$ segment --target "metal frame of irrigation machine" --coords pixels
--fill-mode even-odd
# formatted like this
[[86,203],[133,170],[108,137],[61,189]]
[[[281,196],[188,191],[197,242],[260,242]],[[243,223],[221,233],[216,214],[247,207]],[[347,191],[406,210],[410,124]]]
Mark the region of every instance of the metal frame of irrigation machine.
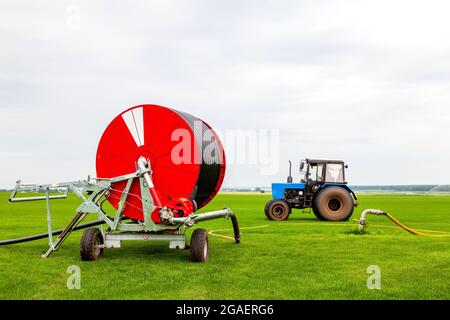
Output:
[[[187,248],[185,230],[202,221],[220,218],[232,219],[235,243],[240,243],[240,234],[236,215],[228,208],[199,214],[193,213],[183,217],[175,217],[172,209],[166,207],[157,207],[154,203],[152,193],[155,187],[151,177],[152,171],[148,160],[142,157],[136,162],[136,172],[112,178],[96,178],[78,181],[45,185],[31,184],[22,184],[19,179],[9,199],[10,202],[18,202],[42,200],[46,201],[47,220],[49,249],[42,255],[43,259],[48,257],[61,246],[64,241],[73,231],[95,225],[108,224],[107,230],[102,232],[104,243],[95,245],[99,248],[120,248],[122,240],[168,241],[171,249],[183,249]],[[73,192],[83,202],[76,210],[76,214],[67,226],[62,230],[55,232],[52,228],[52,222],[50,206],[50,199],[66,199],[68,192]],[[102,203],[106,200],[110,190],[113,190],[113,184],[122,181],[126,181],[126,186],[121,195],[119,205],[113,218],[109,217],[102,208]],[[125,223],[126,216],[122,213],[127,199],[130,195],[140,197],[142,204],[143,220],[134,220]],[[132,195],[129,191],[134,178],[139,180],[141,195]],[[78,225],[90,213],[98,214],[98,222],[82,225]],[[45,193],[46,196],[17,197],[18,192],[36,192]],[[152,222],[151,213],[159,208],[161,223]],[[54,191],[60,192],[65,190],[65,194],[51,195]],[[54,234],[58,234],[58,239],[54,239]]]

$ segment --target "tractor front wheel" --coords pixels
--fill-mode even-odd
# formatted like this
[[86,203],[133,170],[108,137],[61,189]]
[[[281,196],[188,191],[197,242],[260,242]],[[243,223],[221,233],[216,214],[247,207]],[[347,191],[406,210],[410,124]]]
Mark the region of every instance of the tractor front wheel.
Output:
[[266,204],[265,208],[265,212],[266,216],[269,220],[273,220],[278,221],[287,220],[291,212],[291,208],[289,204],[286,200],[282,199],[280,200],[271,200]]
[[354,208],[354,203],[352,195],[345,189],[340,187],[327,187],[318,193],[314,200],[313,211],[317,218],[321,220],[330,221],[345,221],[349,219],[353,212]]

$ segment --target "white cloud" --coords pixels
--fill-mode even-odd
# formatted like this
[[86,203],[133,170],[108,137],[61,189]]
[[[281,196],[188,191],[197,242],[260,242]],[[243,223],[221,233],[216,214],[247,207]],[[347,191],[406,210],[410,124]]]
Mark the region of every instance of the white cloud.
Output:
[[[342,158],[351,163],[349,174],[352,183],[367,184],[390,183],[450,183],[450,173],[444,169],[450,160],[446,145],[450,137],[448,126],[450,119],[450,43],[448,33],[450,22],[446,17],[450,4],[445,1],[285,1],[162,1],[70,1],[50,2],[4,1],[0,15],[0,143],[1,165],[0,186],[11,186],[17,178],[38,181],[77,179],[93,173],[96,147],[101,133],[112,118],[126,107],[143,103],[157,103],[186,111],[204,119],[217,129],[242,128],[252,127],[281,129],[280,172],[273,176],[261,176],[257,167],[236,165],[228,167],[226,185],[269,185],[272,180],[285,180],[287,158],[295,160],[308,156]],[[70,6],[78,6],[80,10],[80,29],[69,28]]]

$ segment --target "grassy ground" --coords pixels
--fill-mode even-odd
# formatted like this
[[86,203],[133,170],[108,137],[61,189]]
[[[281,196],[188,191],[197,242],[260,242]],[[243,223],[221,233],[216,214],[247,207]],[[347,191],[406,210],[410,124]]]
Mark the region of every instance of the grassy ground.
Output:
[[[79,258],[79,242],[81,231],[75,232],[57,253],[47,260],[39,256],[46,249],[47,239],[11,246],[0,247],[0,299],[298,299],[450,299],[450,237],[444,238],[414,236],[396,228],[378,226],[393,226],[385,217],[369,216],[369,234],[354,235],[355,222],[337,223],[318,222],[312,214],[295,211],[287,222],[268,222],[262,211],[269,195],[218,195],[208,210],[229,206],[237,213],[242,229],[242,242],[239,246],[226,239],[210,236],[210,260],[202,265],[189,262],[187,251],[168,249],[166,244],[135,242],[125,242],[122,249],[107,249],[104,258],[94,262],[81,262]],[[358,218],[362,209],[372,207],[386,210],[410,227],[450,231],[450,196],[365,195],[361,197],[353,218]],[[46,231],[44,202],[7,204],[7,193],[0,195],[0,239],[11,238]],[[75,198],[52,202],[55,225],[61,227],[68,222],[78,202]],[[368,265],[378,265],[381,269],[381,290],[369,290],[366,285]],[[69,265],[78,265],[81,269],[81,290],[69,290],[66,286]],[[218,220],[203,223],[201,226],[209,230],[228,229],[232,227],[229,221]],[[231,235],[230,229],[216,233]],[[245,229],[249,226],[265,226],[260,228]]]

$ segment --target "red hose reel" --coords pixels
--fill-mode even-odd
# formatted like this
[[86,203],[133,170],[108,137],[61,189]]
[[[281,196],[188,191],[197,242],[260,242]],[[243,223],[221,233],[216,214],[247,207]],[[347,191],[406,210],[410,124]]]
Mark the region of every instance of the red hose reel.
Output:
[[[150,188],[154,204],[159,207],[165,207],[172,209],[177,216],[184,217],[204,206],[212,200],[221,187],[225,173],[225,156],[223,147],[218,136],[210,126],[200,119],[186,113],[156,105],[139,105],[126,110],[113,119],[104,132],[98,146],[96,160],[96,166],[97,176],[101,178],[110,178],[125,175],[136,170],[136,162],[141,156],[149,160],[154,188]],[[123,212],[127,217],[138,220],[143,220],[143,214],[140,185],[137,178],[132,183]],[[113,184],[107,196],[108,200],[116,210],[119,206],[121,195],[126,186],[126,181],[122,181]],[[152,214],[152,220],[156,223],[160,222],[159,211],[157,207]]]

